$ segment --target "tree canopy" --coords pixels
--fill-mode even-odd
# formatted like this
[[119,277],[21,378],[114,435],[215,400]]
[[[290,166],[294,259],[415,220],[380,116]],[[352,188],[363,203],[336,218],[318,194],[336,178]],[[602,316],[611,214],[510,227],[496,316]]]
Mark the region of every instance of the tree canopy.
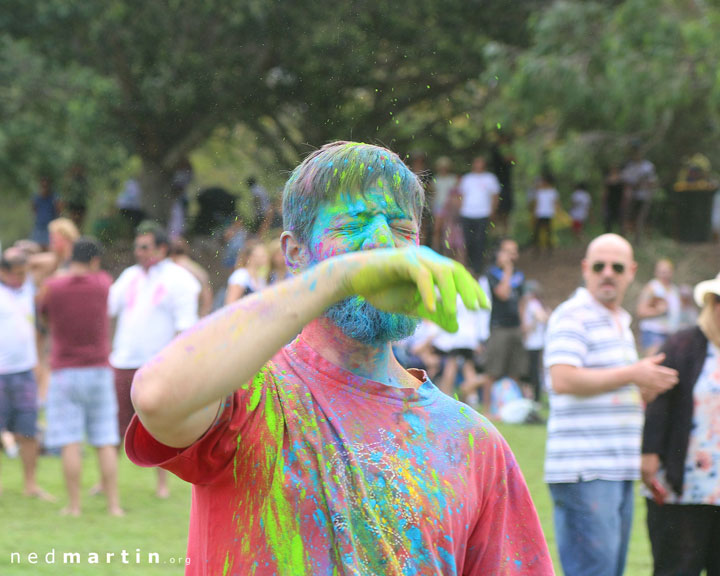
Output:
[[309,148],[337,138],[382,142],[405,154],[419,148],[435,154],[467,154],[500,128],[521,138],[533,163],[549,162],[561,171],[584,172],[618,156],[629,139],[641,137],[647,150],[669,175],[686,154],[717,149],[720,102],[719,49],[713,41],[720,17],[718,3],[695,0],[629,0],[612,2],[520,0],[510,3],[497,0],[419,0],[401,5],[374,0],[340,2],[330,6],[319,3],[213,0],[200,2],[120,0],[98,1],[64,0],[6,0],[0,19],[0,159],[2,184],[9,189],[26,188],[40,172],[61,170],[74,161],[83,161],[95,174],[106,175],[133,155],[141,158],[148,206],[160,219],[168,213],[170,174],[179,161],[205,143],[216,130],[241,125],[287,169]]

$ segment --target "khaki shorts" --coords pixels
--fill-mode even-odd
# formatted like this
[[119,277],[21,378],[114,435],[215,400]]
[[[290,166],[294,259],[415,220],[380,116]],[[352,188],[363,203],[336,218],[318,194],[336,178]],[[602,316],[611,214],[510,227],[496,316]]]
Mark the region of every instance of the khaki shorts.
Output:
[[527,354],[523,344],[522,332],[520,327],[511,327],[491,326],[490,335],[487,345],[485,372],[495,380],[507,376],[515,380],[519,380],[527,374]]

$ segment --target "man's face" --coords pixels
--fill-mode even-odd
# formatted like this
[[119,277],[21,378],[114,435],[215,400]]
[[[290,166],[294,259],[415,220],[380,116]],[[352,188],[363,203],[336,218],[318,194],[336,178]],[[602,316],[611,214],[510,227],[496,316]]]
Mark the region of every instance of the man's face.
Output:
[[481,173],[485,171],[486,165],[486,161],[484,157],[477,157],[473,160],[472,167],[472,171],[477,173]]
[[519,257],[519,251],[517,243],[512,240],[504,240],[501,244],[498,251],[496,260],[499,267],[503,268],[508,265],[514,265]]
[[143,268],[147,269],[161,260],[165,257],[165,249],[155,243],[154,235],[148,233],[139,235],[135,238],[134,247],[134,253],[136,261]]
[[[419,244],[419,226],[413,215],[403,210],[395,201],[391,194],[384,192],[382,188],[373,187],[363,195],[339,194],[334,201],[321,205],[308,240],[308,246],[313,264],[337,255],[367,249],[414,246]],[[375,345],[404,338],[412,334],[419,323],[418,319],[399,314],[393,314],[376,309],[361,298],[355,296],[331,306],[325,313],[346,335],[366,344]]]
[[627,289],[634,279],[637,266],[633,259],[632,251],[630,247],[614,241],[610,241],[591,246],[582,264],[583,276],[587,289],[596,300],[608,307],[612,308],[620,305]]

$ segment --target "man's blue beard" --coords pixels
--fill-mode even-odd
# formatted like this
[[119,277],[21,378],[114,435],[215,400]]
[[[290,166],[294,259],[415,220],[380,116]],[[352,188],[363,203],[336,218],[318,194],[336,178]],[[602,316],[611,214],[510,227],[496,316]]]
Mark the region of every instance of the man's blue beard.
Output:
[[412,335],[420,323],[420,319],[406,315],[386,312],[376,308],[359,296],[353,296],[333,305],[325,311],[324,315],[337,325],[345,335],[367,345],[377,345],[400,340]]

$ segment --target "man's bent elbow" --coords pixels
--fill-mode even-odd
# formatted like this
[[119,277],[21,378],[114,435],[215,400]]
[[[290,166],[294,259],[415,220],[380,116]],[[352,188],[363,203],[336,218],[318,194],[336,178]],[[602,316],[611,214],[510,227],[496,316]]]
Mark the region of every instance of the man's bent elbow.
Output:
[[131,391],[131,401],[136,412],[144,424],[162,416],[163,406],[167,406],[167,402],[162,399],[160,392],[160,387],[140,368],[136,374],[133,380]]

